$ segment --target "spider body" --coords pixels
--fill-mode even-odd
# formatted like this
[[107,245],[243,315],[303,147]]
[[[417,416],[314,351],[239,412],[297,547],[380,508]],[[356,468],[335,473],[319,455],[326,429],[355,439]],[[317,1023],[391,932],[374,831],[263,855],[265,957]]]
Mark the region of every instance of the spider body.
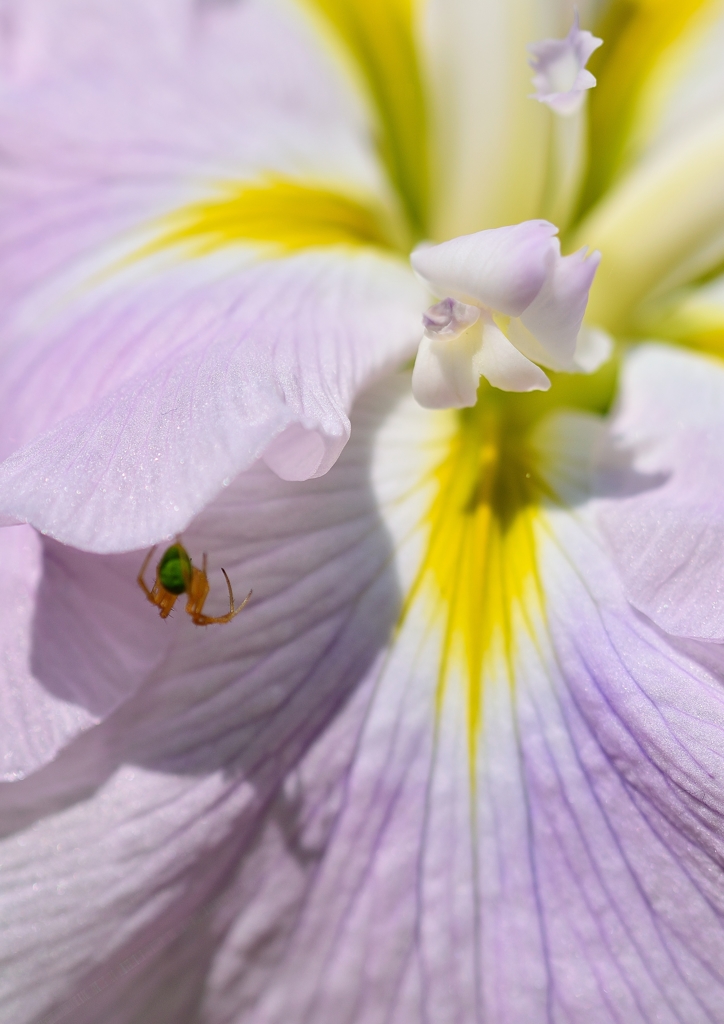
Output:
[[156,547],[150,550],[144,560],[138,576],[139,585],[150,602],[159,608],[161,619],[168,617],[178,597],[183,593],[187,594],[186,612],[197,626],[229,622],[244,608],[251,596],[251,590],[239,607],[235,607],[231,585],[225,570],[221,569],[227,584],[230,606],[229,612],[222,616],[209,616],[203,613],[203,608],[210,589],[206,570],[207,558],[205,552],[201,569],[194,567],[183,545],[177,542],[166,549],[156,569],[156,578],[150,590],[145,581],[145,572]]

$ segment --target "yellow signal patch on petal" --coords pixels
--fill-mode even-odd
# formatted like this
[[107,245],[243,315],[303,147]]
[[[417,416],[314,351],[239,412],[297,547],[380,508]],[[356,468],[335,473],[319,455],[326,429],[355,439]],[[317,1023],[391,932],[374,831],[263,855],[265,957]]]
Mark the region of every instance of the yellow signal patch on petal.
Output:
[[462,678],[467,689],[468,741],[472,760],[483,717],[486,675],[501,668],[511,687],[515,685],[516,640],[523,629],[533,637],[536,625],[544,620],[543,599],[538,576],[535,533],[542,500],[552,496],[536,470],[536,456],[526,443],[528,425],[516,422],[504,400],[493,397],[493,389],[483,386],[491,400],[480,399],[476,407],[449,414],[457,419],[446,453],[435,469],[436,494],[427,516],[428,539],[424,558],[403,609],[402,621],[417,600],[431,601],[431,613],[443,634],[437,701],[440,709],[450,678]]
[[155,237],[130,256],[134,260],[176,248],[191,256],[203,256],[235,244],[263,246],[267,255],[285,255],[304,249],[322,246],[372,246],[390,250],[397,248],[394,223],[384,210],[326,188],[289,179],[271,177],[257,182],[231,183],[220,188],[219,194],[184,206],[166,215],[150,228]]
[[426,101],[415,35],[415,0],[302,0],[308,9],[321,15],[353,62],[367,92],[377,120],[379,151],[391,182],[397,191],[415,241],[426,235],[429,196],[428,143]]
[[608,7],[601,23],[596,26],[596,34],[603,38],[605,44],[590,59],[589,68],[597,80],[597,86],[590,94],[590,145],[589,168],[581,208],[584,212],[600,198],[625,161],[642,91],[655,67],[662,57],[701,12],[713,6],[713,0],[615,0]]

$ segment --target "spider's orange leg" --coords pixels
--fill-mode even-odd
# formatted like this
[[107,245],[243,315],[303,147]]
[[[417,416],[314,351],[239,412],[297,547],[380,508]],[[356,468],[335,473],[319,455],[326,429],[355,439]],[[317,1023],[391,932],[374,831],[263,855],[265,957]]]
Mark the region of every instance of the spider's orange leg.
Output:
[[241,604],[241,605],[235,608],[232,587],[228,576],[224,568],[222,566],[221,570],[226,582],[229,594],[230,604],[230,609],[229,616],[232,618],[244,608],[252,596],[253,591],[251,589],[249,592]]
[[155,604],[157,603],[152,591],[148,588],[144,578],[146,570],[155,550],[158,545],[154,545],[147,554],[143,562],[137,578],[137,582],[145,594],[148,600]]
[[235,609],[232,587],[226,571],[222,568],[221,570],[225,578],[229,594],[230,610],[225,616],[210,616],[203,614],[203,607],[209,591],[209,586],[205,571],[206,567],[206,557],[204,554],[203,567],[203,591],[200,584],[198,593],[190,595],[186,610],[191,615],[193,622],[197,625],[221,624],[230,622],[247,604],[253,592],[250,592],[239,607]]
[[159,588],[157,594],[150,599],[160,608],[160,617],[165,620],[169,615],[177,599],[177,595],[170,592],[162,588]]
[[190,583],[187,588],[188,598],[186,606],[186,611],[192,618],[195,622],[197,616],[201,614],[202,609],[209,592],[209,584],[205,572],[194,567],[192,570],[192,577]]
[[178,596],[163,588],[157,573],[153,586],[150,590],[145,581],[145,572],[156,548],[154,545],[145,557],[137,578],[137,582],[143,591],[148,601],[158,608],[162,619],[168,618]]

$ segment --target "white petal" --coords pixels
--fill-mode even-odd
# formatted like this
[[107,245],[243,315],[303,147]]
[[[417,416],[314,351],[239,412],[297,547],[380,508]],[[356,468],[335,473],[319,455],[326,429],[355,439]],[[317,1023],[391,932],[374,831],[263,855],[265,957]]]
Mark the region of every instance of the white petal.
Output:
[[478,374],[484,376],[493,386],[506,391],[527,392],[535,390],[549,390],[550,381],[544,372],[534,363],[527,358],[511,343],[494,323],[488,321],[483,328],[483,345],[474,358],[474,368]]
[[425,332],[419,347],[412,376],[412,391],[417,402],[425,408],[434,409],[470,407],[475,405],[480,374],[475,368],[474,361],[482,343],[482,324],[479,321],[455,338],[442,337]]
[[520,320],[536,338],[549,355],[551,368],[573,370],[577,338],[588,301],[589,292],[601,258],[598,252],[588,254],[585,248],[566,257],[560,257],[558,252],[551,261],[548,277],[538,294],[521,315]]
[[481,304],[509,316],[518,316],[533,301],[547,278],[551,259],[559,250],[555,226],[541,219],[458,237],[437,245],[419,246],[410,257],[415,270],[429,285],[433,293],[441,297],[449,295],[467,302]]

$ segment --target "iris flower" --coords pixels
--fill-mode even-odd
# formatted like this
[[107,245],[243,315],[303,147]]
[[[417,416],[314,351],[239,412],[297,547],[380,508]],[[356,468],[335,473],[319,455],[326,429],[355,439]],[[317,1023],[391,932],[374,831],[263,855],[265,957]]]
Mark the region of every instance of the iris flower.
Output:
[[[724,1019],[724,377],[724,137],[721,6],[711,0],[617,0],[574,8],[563,0],[7,0],[0,7],[0,514],[0,595],[2,1020],[18,1024],[716,1024]],[[223,567],[237,598],[254,593],[233,621],[200,628],[179,604],[164,621],[136,583],[151,546],[150,572],[176,536],[196,568],[207,558],[209,616],[229,610]]]

